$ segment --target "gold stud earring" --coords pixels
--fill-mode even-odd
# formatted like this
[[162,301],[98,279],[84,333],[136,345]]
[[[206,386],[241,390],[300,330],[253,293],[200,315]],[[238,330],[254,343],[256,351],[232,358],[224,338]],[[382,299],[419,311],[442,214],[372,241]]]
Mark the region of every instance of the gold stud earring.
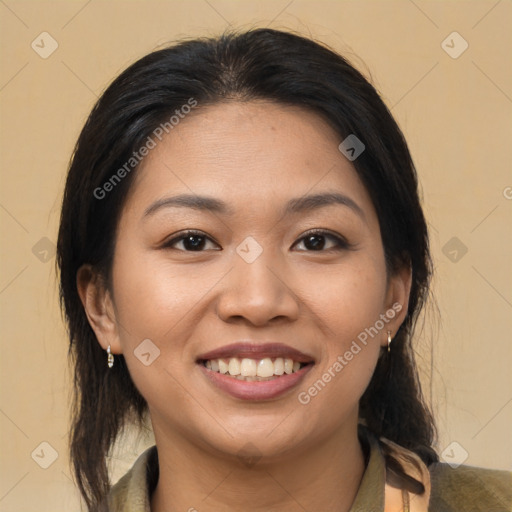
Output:
[[391,336],[391,331],[387,331],[387,343],[388,343],[387,348],[388,354],[390,351],[390,347],[392,339]]
[[111,354],[111,349],[110,344],[107,349],[107,355],[108,353],[107,362],[109,368],[113,368],[112,367],[114,363],[114,357],[112,353]]

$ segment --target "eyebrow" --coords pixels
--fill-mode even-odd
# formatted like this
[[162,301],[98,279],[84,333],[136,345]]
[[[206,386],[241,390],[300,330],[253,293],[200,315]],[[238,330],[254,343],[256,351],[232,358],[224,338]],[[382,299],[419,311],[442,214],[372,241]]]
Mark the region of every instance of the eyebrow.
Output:
[[[224,202],[218,199],[206,196],[187,194],[181,194],[160,199],[149,206],[145,211],[143,215],[143,219],[151,216],[161,209],[172,207],[181,207],[217,213],[223,215],[233,215],[234,211]],[[335,204],[347,207],[364,220],[366,220],[364,212],[360,206],[351,198],[343,194],[335,192],[318,193],[291,199],[287,202],[284,208],[284,215],[289,214],[300,213],[310,211]]]

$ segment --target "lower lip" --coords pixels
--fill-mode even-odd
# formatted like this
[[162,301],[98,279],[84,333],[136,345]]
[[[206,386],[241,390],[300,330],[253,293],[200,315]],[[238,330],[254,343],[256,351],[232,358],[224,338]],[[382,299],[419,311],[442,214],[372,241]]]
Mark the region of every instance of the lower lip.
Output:
[[244,400],[267,400],[275,398],[282,395],[299,384],[313,366],[313,364],[309,364],[305,366],[298,371],[291,374],[285,374],[274,379],[266,381],[243,381],[208,369],[198,362],[198,365],[207,378],[217,387],[231,396]]

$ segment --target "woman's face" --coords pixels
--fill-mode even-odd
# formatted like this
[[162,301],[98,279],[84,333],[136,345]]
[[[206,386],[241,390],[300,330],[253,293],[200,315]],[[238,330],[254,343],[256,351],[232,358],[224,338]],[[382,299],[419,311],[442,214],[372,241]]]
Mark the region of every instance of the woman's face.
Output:
[[[156,435],[188,440],[211,452],[236,455],[245,445],[269,456],[283,455],[288,449],[309,447],[357,422],[359,400],[371,378],[381,347],[387,345],[387,330],[396,333],[404,315],[409,291],[408,272],[387,278],[379,226],[374,207],[351,162],[339,151],[340,138],[322,119],[304,110],[265,102],[231,103],[208,106],[184,118],[148,155],[138,171],[119,222],[113,266],[112,333],[108,337],[97,329],[99,342],[124,355],[133,381],[148,403]],[[228,372],[269,377],[263,379],[237,379]]]

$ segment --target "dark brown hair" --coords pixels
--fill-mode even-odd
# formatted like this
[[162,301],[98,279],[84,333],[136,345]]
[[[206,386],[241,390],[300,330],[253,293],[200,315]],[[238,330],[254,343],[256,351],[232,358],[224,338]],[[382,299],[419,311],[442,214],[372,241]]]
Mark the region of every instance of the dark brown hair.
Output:
[[[383,436],[417,453],[427,465],[439,461],[433,446],[435,435],[434,421],[422,396],[411,344],[411,338],[418,315],[428,294],[431,269],[427,228],[419,199],[416,172],[402,132],[372,85],[342,56],[318,43],[291,33],[267,29],[255,30],[187,41],[153,52],[137,61],[117,77],[98,100],[79,136],[67,176],[62,206],[57,252],[57,264],[60,270],[60,299],[69,331],[69,352],[74,368],[74,400],[70,441],[70,453],[78,486],[90,511],[96,510],[104,503],[110,487],[106,458],[122,427],[134,421],[141,425],[147,411],[147,404],[132,382],[123,356],[117,356],[113,369],[107,369],[105,354],[88,322],[77,291],[76,274],[82,264],[90,264],[111,291],[111,271],[119,216],[136,171],[136,167],[103,198],[98,198],[97,190],[140,149],[155,129],[192,98],[201,106],[230,100],[245,101],[263,99],[305,108],[323,117],[339,135],[341,141],[353,133],[365,144],[365,150],[353,163],[372,200],[378,216],[388,272],[392,274],[404,265],[412,266],[412,285],[406,318],[393,340],[391,353],[382,352],[371,381],[360,402],[360,418],[377,437]],[[406,477],[383,446],[390,467],[406,481]],[[408,482],[414,492],[422,492],[422,484]]]

